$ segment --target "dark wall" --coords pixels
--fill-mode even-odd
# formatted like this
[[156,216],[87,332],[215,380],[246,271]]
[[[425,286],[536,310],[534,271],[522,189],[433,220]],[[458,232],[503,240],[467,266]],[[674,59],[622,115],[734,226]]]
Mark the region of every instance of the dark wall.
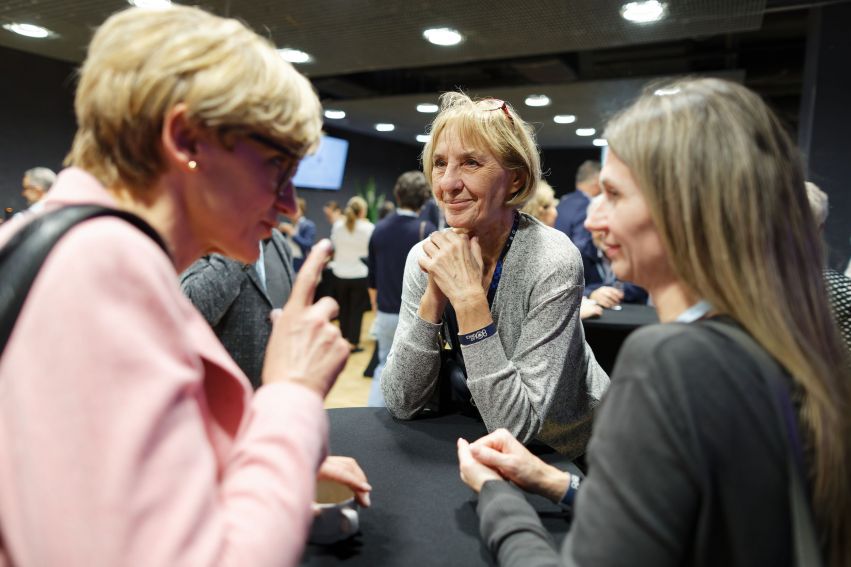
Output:
[[[20,194],[23,171],[35,166],[46,166],[58,172],[71,143],[76,126],[73,110],[74,75],[75,65],[5,48],[0,48],[0,72],[7,80],[0,92],[0,187],[0,205],[18,210],[26,205]],[[374,177],[378,194],[384,193],[386,198],[392,200],[392,189],[399,174],[412,169],[420,169],[419,157],[423,146],[397,143],[328,127],[328,134],[348,140],[350,144],[342,190],[338,191],[299,189],[298,194],[307,200],[308,216],[316,223],[319,237],[329,236],[331,229],[322,212],[322,205],[329,200],[335,200],[342,206]],[[547,179],[555,188],[558,195],[573,190],[576,169],[586,159],[599,159],[600,152],[597,148],[589,150],[548,150],[543,153],[543,169]]]
[[577,169],[586,160],[601,160],[601,150],[597,147],[590,149],[550,149],[542,152],[542,169],[544,179],[554,188],[557,198],[575,190],[575,178]]
[[4,77],[3,86],[0,90],[0,205],[18,210],[25,206],[25,200],[20,195],[23,172],[35,166],[46,166],[58,172],[71,143],[76,126],[73,110],[74,67],[70,64],[5,48],[0,48],[0,76]]
[[825,230],[825,235],[829,253],[829,264],[844,271],[851,251],[849,219],[851,219],[851,148],[848,141],[848,134],[851,130],[851,112],[848,107],[851,90],[851,76],[846,71],[851,50],[851,3],[812,8],[808,41],[799,135],[799,143],[807,159],[808,179],[820,186],[829,196],[829,214]]

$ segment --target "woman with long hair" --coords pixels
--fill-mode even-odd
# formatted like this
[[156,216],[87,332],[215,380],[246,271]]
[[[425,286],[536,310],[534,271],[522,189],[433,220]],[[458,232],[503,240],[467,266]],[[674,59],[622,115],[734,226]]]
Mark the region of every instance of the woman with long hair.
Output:
[[373,224],[367,220],[367,203],[361,196],[355,196],[349,200],[344,210],[343,217],[334,224],[331,234],[331,240],[334,246],[334,257],[331,267],[334,276],[335,294],[340,306],[339,322],[343,337],[348,341],[353,352],[361,351],[359,345],[363,313],[369,307],[368,286],[368,270],[365,260],[368,256],[368,244],[374,228]]
[[[756,94],[737,84],[715,79],[684,80],[652,89],[611,121],[605,132],[610,150],[600,178],[606,201],[590,222],[604,233],[603,242],[617,277],[637,282],[649,291],[663,324],[637,330],[623,346],[589,446],[587,478],[582,482],[539,461],[503,431],[470,444],[458,441],[462,477],[478,493],[483,535],[502,564],[556,562],[556,552],[520,494],[501,479],[568,504],[576,496],[574,519],[559,560],[566,565],[790,565],[793,561],[790,492],[790,452],[801,446],[803,480],[824,557],[835,567],[851,565],[851,382],[848,360],[827,303],[822,272],[823,260],[817,227],[807,201],[799,153],[773,113]],[[791,419],[784,425],[774,404],[786,402]]]

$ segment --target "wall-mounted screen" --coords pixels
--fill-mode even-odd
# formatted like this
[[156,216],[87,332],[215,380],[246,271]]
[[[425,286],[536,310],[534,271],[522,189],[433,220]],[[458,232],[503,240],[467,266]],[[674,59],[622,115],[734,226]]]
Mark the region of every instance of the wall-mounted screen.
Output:
[[340,190],[342,183],[346,161],[349,142],[343,139],[323,135],[318,148],[315,153],[304,158],[301,162],[298,170],[293,180],[293,184],[298,188],[310,188],[330,190]]

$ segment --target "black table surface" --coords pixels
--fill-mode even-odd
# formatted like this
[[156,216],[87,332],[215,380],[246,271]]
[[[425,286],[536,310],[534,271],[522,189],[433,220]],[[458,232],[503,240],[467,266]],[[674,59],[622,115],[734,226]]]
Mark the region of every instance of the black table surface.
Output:
[[[423,565],[447,566],[493,565],[492,556],[480,539],[475,494],[460,480],[455,442],[459,436],[472,441],[487,433],[484,425],[477,420],[459,415],[437,416],[408,421],[395,420],[385,408],[347,408],[329,410],[330,424],[331,454],[355,457],[365,472],[373,488],[370,508],[360,510],[360,533],[350,540],[331,546],[308,545],[302,561],[302,565],[362,565],[366,566]],[[528,499],[539,513],[545,525],[560,542],[569,527],[569,521],[559,507],[540,497],[529,495]],[[541,445],[531,447],[545,461],[575,472],[573,464],[547,447]]]
[[632,330],[644,325],[658,323],[658,316],[655,308],[647,305],[631,304],[622,304],[620,310],[604,309],[601,317],[586,319],[582,321],[584,329],[610,328],[615,329]]

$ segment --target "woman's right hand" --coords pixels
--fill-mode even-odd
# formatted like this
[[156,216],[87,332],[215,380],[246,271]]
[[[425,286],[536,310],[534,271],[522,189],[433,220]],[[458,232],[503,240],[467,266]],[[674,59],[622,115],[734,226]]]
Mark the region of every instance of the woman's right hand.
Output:
[[342,338],[339,328],[332,324],[331,320],[336,317],[339,309],[336,301],[326,296],[314,304],[313,299],[322,270],[332,253],[331,241],[324,239],[315,245],[299,271],[289,299],[283,309],[272,311],[273,328],[267,348],[262,375],[264,384],[285,381],[297,382],[316,391],[323,397],[327,394],[348,359],[350,349],[348,343]]
[[426,289],[421,299],[418,314],[421,319],[437,324],[442,321],[444,311],[449,300],[434,280],[432,275],[428,273],[428,280]]
[[480,463],[495,470],[506,479],[512,482],[525,491],[541,495],[556,503],[560,501],[567,490],[570,478],[569,474],[545,463],[535,456],[506,429],[499,429],[479,439],[470,445],[470,453]]

